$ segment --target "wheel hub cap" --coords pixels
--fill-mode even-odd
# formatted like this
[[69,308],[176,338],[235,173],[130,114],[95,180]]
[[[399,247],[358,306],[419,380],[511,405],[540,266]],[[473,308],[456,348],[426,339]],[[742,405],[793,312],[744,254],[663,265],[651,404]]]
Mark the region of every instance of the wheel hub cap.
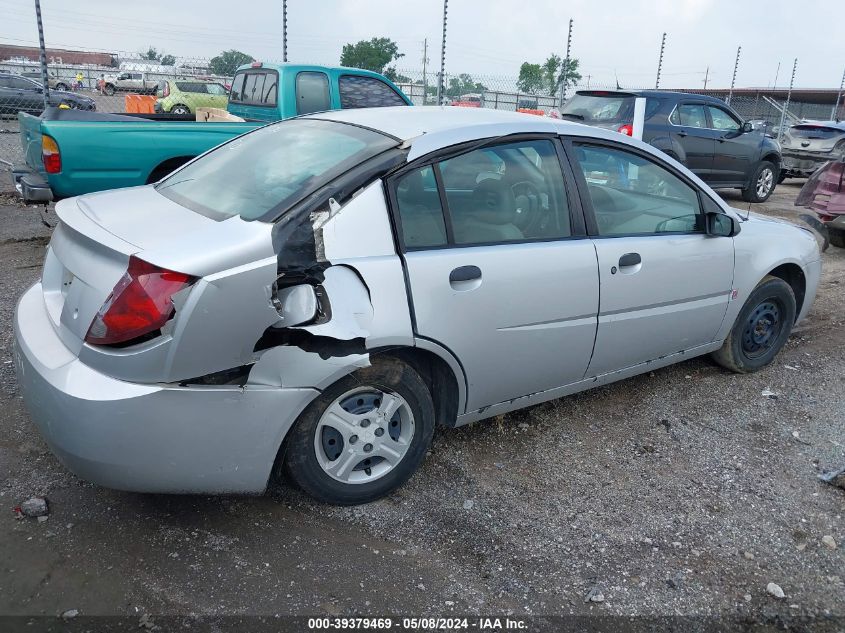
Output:
[[385,475],[397,466],[407,452],[414,434],[414,421],[410,406],[400,394],[386,392],[369,387],[362,387],[346,393],[335,400],[325,411],[318,422],[314,442],[318,462],[325,472],[334,479],[349,484],[358,484],[371,482]]
[[761,172],[757,182],[757,193],[759,197],[763,197],[767,195],[771,188],[774,181],[774,175],[771,169],[766,168]]
[[767,301],[758,305],[749,316],[742,337],[742,350],[750,357],[757,357],[766,353],[773,346],[781,331],[781,309],[774,301]]

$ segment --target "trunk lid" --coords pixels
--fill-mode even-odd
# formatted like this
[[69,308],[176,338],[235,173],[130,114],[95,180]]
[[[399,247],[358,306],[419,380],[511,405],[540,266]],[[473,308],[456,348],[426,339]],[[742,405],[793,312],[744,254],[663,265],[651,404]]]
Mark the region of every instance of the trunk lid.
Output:
[[792,127],[787,132],[783,140],[783,148],[791,150],[803,152],[826,153],[833,151],[837,144],[845,139],[845,128],[820,125],[801,124]]

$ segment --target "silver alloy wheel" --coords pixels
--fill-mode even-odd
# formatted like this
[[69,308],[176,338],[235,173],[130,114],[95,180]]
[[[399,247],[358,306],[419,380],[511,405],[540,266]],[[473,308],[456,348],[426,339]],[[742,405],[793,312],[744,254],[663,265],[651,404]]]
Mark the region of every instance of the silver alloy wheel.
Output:
[[393,470],[404,458],[413,440],[415,427],[413,414],[407,401],[400,395],[365,386],[348,391],[333,401],[322,415],[317,425],[314,440],[314,448],[319,465],[332,478],[345,484],[362,484],[375,481]]
[[178,105],[173,108],[171,112],[172,114],[181,115],[185,115],[190,114],[190,110],[188,108],[184,106]]
[[774,182],[774,174],[771,168],[767,167],[760,172],[756,186],[756,193],[759,198],[764,198],[769,194]]

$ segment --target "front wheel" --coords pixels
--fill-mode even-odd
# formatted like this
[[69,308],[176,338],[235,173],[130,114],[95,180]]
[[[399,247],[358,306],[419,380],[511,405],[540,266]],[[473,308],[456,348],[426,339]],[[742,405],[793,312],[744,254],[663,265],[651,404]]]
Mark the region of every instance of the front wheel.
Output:
[[773,276],[766,276],[751,293],[742,308],[726,340],[721,348],[712,354],[713,359],[724,367],[738,373],[750,373],[756,371],[769,364],[786,343],[796,318],[796,301],[791,286],[783,280]]
[[69,88],[67,84],[61,83],[57,83],[55,87],[56,90],[63,91],[68,91]]
[[742,190],[742,196],[745,201],[755,203],[761,203],[768,199],[773,191],[778,178],[778,168],[772,163],[768,161],[762,161],[757,167],[753,174],[748,187]]
[[828,232],[830,244],[839,248],[845,248],[845,229],[835,228],[828,226]]
[[395,358],[375,359],[371,367],[361,369],[345,377],[326,390],[306,408],[291,431],[284,460],[285,472],[297,485],[314,498],[331,504],[350,505],[370,502],[391,493],[411,477],[422,461],[431,442],[434,428],[434,409],[431,395],[425,383],[413,368]]

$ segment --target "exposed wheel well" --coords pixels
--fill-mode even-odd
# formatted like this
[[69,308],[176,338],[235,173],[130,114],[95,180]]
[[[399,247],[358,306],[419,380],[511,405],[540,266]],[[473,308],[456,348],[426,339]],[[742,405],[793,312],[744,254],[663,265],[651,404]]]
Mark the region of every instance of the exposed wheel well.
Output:
[[412,366],[422,378],[428,387],[433,399],[437,425],[450,427],[454,426],[457,417],[459,396],[457,378],[447,363],[433,352],[417,348],[403,348],[392,350],[386,353],[400,359]]
[[182,156],[168,159],[159,164],[151,171],[146,183],[147,184],[155,183],[163,177],[194,158],[193,156]]
[[775,153],[771,153],[764,156],[761,160],[763,161],[767,161],[772,163],[780,169],[781,164],[781,160],[779,155]]
[[801,312],[806,292],[806,280],[803,272],[799,265],[789,263],[778,266],[767,274],[780,278],[790,285],[795,296],[796,304],[796,319]]

